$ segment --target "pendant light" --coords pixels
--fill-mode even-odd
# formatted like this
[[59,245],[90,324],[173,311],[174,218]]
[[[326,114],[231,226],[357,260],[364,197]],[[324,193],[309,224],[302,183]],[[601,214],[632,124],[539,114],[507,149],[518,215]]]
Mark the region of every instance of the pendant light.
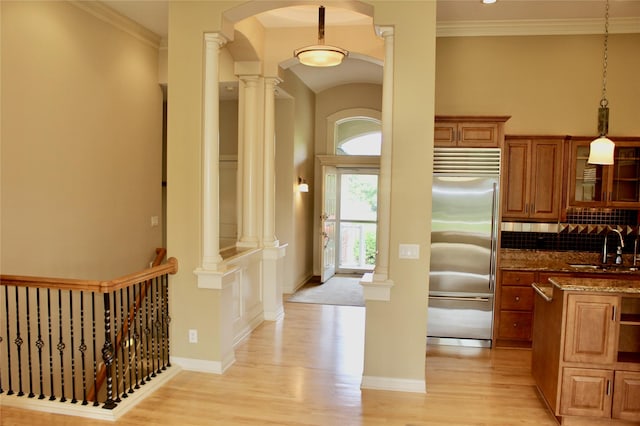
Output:
[[608,58],[608,36],[609,14],[609,0],[606,0],[605,19],[604,49],[603,64],[603,78],[602,97],[600,101],[600,106],[598,112],[598,131],[600,136],[591,142],[588,163],[593,164],[609,165],[614,163],[614,152],[615,144],[607,137],[609,114],[608,101],[606,97],[607,64]]
[[341,48],[324,44],[325,7],[321,5],[319,9],[318,30],[318,44],[301,48],[294,51],[294,56],[298,58],[301,63],[308,66],[319,67],[329,67],[339,65],[346,56],[348,56],[348,51]]

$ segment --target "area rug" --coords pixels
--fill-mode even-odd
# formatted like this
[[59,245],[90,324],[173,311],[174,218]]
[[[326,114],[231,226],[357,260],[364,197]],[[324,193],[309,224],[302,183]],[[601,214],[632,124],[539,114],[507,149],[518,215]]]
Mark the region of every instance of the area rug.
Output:
[[339,276],[335,276],[323,283],[307,283],[286,300],[289,302],[334,305],[353,306],[364,306],[363,289],[359,282],[361,278]]

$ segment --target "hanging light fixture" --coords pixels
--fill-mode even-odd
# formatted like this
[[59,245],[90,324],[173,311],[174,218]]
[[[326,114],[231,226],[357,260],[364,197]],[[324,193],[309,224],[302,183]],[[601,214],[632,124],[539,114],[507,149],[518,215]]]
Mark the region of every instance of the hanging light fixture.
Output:
[[325,10],[324,6],[320,6],[319,10],[318,35],[318,44],[301,48],[294,51],[294,56],[298,58],[301,63],[308,66],[319,67],[327,67],[339,65],[346,56],[348,56],[348,51],[341,48],[324,44],[324,40]]
[[608,101],[606,95],[607,66],[608,58],[608,36],[609,14],[609,0],[606,0],[605,17],[604,55],[603,58],[603,78],[602,97],[600,101],[600,106],[598,110],[598,131],[600,136],[591,142],[588,163],[593,164],[609,165],[614,163],[614,152],[615,144],[607,137],[609,114]]

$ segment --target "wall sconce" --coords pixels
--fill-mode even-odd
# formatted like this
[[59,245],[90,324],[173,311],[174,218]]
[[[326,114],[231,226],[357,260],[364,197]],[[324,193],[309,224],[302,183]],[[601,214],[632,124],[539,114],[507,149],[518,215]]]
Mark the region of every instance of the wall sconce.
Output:
[[299,192],[309,192],[309,187],[305,179],[298,177],[298,188]]

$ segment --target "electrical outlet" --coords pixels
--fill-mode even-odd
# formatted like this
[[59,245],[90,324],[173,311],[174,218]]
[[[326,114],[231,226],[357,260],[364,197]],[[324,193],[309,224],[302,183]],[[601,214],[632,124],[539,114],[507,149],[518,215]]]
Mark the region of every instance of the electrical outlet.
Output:
[[189,343],[197,343],[198,341],[198,337],[197,330],[195,329],[190,329],[189,332]]

